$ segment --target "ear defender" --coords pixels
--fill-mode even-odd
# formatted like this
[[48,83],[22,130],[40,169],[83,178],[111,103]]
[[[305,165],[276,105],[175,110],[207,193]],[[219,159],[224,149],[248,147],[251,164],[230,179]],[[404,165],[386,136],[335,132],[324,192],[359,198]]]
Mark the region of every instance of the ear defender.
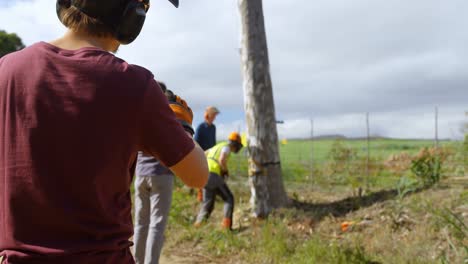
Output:
[[[99,20],[114,29],[114,37],[122,44],[129,44],[135,40],[139,35],[143,27],[150,4],[150,0],[123,0],[119,1],[115,0],[97,0],[80,3],[79,6],[75,5],[74,0],[57,0],[56,5],[56,11],[59,18],[60,18],[60,11],[69,8],[73,5],[86,14]],[[179,0],[169,0],[174,6],[178,7]]]
[[57,0],[57,5],[65,8],[69,8],[70,7],[72,3],[71,4],[71,0]]
[[118,26],[115,33],[115,36],[118,41],[123,44],[128,44],[132,42],[137,38],[140,33],[145,21],[146,17],[146,13],[149,7],[149,1],[141,1],[131,0],[127,5],[121,18]]

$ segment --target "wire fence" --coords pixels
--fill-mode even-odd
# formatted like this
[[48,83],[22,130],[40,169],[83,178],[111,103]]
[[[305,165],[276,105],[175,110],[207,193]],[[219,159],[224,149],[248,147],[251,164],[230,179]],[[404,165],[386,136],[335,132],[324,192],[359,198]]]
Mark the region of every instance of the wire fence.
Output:
[[[468,176],[468,140],[463,140],[463,131],[460,137],[452,139],[439,139],[439,129],[440,123],[438,111],[436,107],[432,126],[427,126],[433,135],[433,139],[400,139],[372,136],[372,131],[369,119],[369,114],[365,114],[365,121],[360,130],[366,132],[360,137],[350,137],[339,136],[340,131],[336,131],[334,136],[317,135],[314,131],[320,131],[318,123],[310,122],[311,126],[310,137],[303,139],[287,139],[283,138],[278,141],[284,181],[311,183],[326,182],[335,184],[368,185],[372,186],[378,181],[389,181],[394,182],[403,176],[412,174],[413,161],[426,149],[432,151],[441,157],[442,174],[446,176]],[[247,154],[245,150],[238,155],[233,155],[230,162],[232,175],[247,176]]]

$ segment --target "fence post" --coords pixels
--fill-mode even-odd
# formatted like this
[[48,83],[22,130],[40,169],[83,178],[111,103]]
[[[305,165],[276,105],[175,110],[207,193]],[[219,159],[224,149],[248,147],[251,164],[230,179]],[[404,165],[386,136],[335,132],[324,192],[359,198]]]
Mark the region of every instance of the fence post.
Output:
[[435,143],[434,141],[435,145],[435,147],[437,150],[439,146],[438,131],[438,108],[436,105],[435,110]]
[[314,145],[314,124],[313,119],[310,119],[310,129],[311,127],[310,136],[311,151],[310,158],[311,158],[310,165],[310,174],[311,180],[313,180],[315,179],[314,174],[314,153],[313,155],[314,147],[313,149]]
[[464,172],[464,176],[468,176],[468,150],[465,144],[468,144],[468,111],[465,111],[465,120],[463,137],[462,146],[463,160]]
[[370,131],[369,116],[369,112],[366,112],[366,123],[367,145],[367,149],[366,168],[366,188],[369,189],[368,183],[369,183],[370,172],[369,169],[370,171],[369,165],[370,167]]

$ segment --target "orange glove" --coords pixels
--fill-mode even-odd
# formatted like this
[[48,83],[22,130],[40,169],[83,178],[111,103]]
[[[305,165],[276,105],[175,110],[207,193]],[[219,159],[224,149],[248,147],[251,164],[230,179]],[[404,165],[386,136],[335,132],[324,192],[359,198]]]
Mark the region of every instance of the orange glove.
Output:
[[164,92],[169,102],[169,105],[172,110],[176,116],[177,120],[181,123],[185,130],[188,132],[193,136],[194,134],[194,130],[192,126],[193,117],[193,113],[191,109],[183,99],[176,95],[170,90],[167,90]]

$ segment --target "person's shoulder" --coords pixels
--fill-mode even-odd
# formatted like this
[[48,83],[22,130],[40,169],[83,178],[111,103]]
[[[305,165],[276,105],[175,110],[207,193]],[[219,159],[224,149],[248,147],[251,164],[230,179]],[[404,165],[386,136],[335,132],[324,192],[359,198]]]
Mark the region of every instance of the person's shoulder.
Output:
[[153,74],[149,70],[137,65],[130,64],[111,53],[98,48],[90,47],[81,48],[77,50],[65,50],[43,41],[41,41],[15,52],[10,53],[1,58],[0,61],[4,63],[12,63],[16,65],[21,64],[40,61],[44,61],[60,63],[77,63],[77,66],[84,67],[92,67],[101,74],[110,73],[126,73],[127,76],[138,77],[145,79],[153,78]]
[[98,73],[101,74],[103,79],[112,80],[114,86],[125,86],[125,90],[130,94],[134,94],[143,95],[147,94],[148,90],[157,87],[154,77],[153,73],[149,70],[141,66],[131,64],[120,58],[112,54],[108,53],[99,58],[98,64],[107,66]]
[[207,123],[205,122],[201,122],[198,126],[198,128],[206,128],[207,127]]
[[7,74],[12,73],[19,69],[27,68],[31,66],[31,56],[37,53],[39,46],[39,42],[23,49],[7,54],[0,58],[0,71],[4,76]]
[[25,58],[34,53],[37,52],[38,46],[39,48],[39,43],[37,43],[27,47],[20,50],[9,53],[4,56],[0,58],[0,64],[5,63],[21,60],[23,58]]
[[104,64],[110,65],[109,69],[112,73],[116,73],[121,74],[130,78],[136,82],[140,80],[147,82],[152,79],[155,79],[153,73],[149,70],[139,65],[131,64],[120,58],[112,54],[108,53],[109,56],[105,56],[100,60],[105,60]]
[[14,59],[14,58],[20,56],[18,55],[24,52],[24,48],[23,50],[17,51],[10,53],[7,54],[0,58],[0,64],[9,60]]
[[110,57],[109,58],[116,67],[116,70],[120,71],[124,73],[135,75],[142,77],[150,78],[154,78],[154,77],[151,71],[141,66],[129,63],[123,59],[120,58],[114,55],[109,53]]
[[127,72],[130,74],[135,76],[135,79],[141,80],[145,85],[144,88],[148,87],[148,83],[153,80],[154,80],[154,76],[152,72],[144,67],[132,64],[126,64],[128,65]]
[[229,154],[230,152],[230,148],[228,144],[227,144],[223,146],[221,150],[222,154],[223,153]]

